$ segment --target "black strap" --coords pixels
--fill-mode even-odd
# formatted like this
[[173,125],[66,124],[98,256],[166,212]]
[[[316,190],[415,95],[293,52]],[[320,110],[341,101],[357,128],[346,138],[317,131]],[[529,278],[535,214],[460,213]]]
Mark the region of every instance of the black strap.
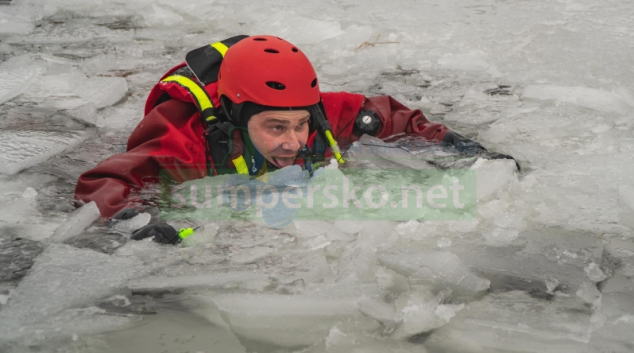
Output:
[[[217,81],[220,64],[224,57],[219,51],[210,45],[207,45],[189,52],[186,56],[186,63],[193,73],[204,86]],[[219,42],[229,47],[230,47],[237,43],[241,40],[249,37],[245,35],[239,35],[221,41]]]
[[214,175],[213,170],[214,168],[218,174],[225,174],[229,173],[231,169],[228,166],[227,156],[230,155],[233,149],[231,137],[235,128],[235,126],[229,122],[218,119],[210,123],[209,123],[204,135],[206,142],[208,155],[210,155],[214,163],[213,169],[210,161],[208,158],[208,175]]
[[316,136],[312,147],[313,157],[315,162],[321,162],[325,160],[325,154],[327,149],[330,145],[325,135],[325,130],[330,130],[330,126],[325,113],[325,109],[321,100],[317,105],[309,108],[309,111],[311,115],[311,127],[309,128],[316,130]]

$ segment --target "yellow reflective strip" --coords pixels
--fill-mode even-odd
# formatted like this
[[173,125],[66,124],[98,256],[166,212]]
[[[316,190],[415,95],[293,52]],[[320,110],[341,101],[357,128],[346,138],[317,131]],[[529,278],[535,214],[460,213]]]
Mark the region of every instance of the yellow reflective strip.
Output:
[[212,103],[205,92],[201,86],[194,81],[187,77],[178,75],[169,76],[161,82],[177,82],[182,86],[187,88],[192,94],[197,101],[201,112],[207,109],[214,108]]
[[249,171],[246,162],[243,157],[244,156],[240,156],[237,158],[232,160],[235,167],[238,173],[238,174],[242,174],[249,175]]
[[222,55],[223,59],[226,53],[229,48],[224,44],[220,42],[217,42],[210,45],[217,50],[217,51]]
[[326,136],[330,145],[332,151],[335,157],[339,163],[344,163],[344,161],[341,155],[340,150],[337,143],[333,137],[332,134],[330,130],[326,130],[325,133]]

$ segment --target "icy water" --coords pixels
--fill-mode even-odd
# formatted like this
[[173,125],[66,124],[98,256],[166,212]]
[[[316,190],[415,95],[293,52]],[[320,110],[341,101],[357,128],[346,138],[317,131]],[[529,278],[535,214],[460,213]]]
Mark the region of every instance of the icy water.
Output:
[[[629,352],[634,351],[634,181],[634,70],[634,5],[625,0],[495,1],[269,1],[152,1],[17,0],[0,3],[0,352]],[[124,152],[128,135],[140,120],[149,88],[190,50],[238,34],[276,34],[302,47],[316,67],[323,91],[353,91],[368,95],[387,94],[495,150],[515,156],[524,168],[516,174],[511,161],[455,161],[436,168],[467,167],[477,174],[478,207],[475,219],[468,221],[385,221],[297,220],[282,229],[269,228],[262,222],[227,221],[207,222],[183,247],[166,247],[147,242],[126,242],[129,231],[148,220],[141,218],[110,231],[89,206],[73,214],[72,194],[78,175],[113,153]],[[374,148],[371,154],[353,156],[346,167],[426,169],[434,156],[418,151],[405,152],[414,163],[404,164],[385,148]],[[383,176],[368,173],[368,184]]]

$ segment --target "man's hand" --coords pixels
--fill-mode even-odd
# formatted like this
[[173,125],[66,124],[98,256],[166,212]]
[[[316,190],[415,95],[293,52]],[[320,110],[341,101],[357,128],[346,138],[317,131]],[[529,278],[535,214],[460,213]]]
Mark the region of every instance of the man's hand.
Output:
[[510,159],[515,161],[518,171],[522,171],[520,165],[512,156],[489,151],[480,144],[457,133],[450,131],[445,134],[442,143],[451,146],[459,153],[468,156],[474,156],[491,160],[500,159]]
[[520,172],[521,168],[519,162],[509,155],[497,153],[495,152],[488,152],[488,151],[482,155],[482,158],[493,160],[498,159],[510,159],[514,161],[516,165],[518,172]]
[[442,144],[453,147],[458,153],[468,155],[470,156],[482,153],[487,151],[482,145],[459,134],[451,131],[450,131],[445,134],[442,141]]
[[181,242],[181,238],[179,237],[178,233],[173,227],[168,224],[164,223],[157,224],[149,224],[133,232],[131,238],[133,240],[141,240],[146,238],[153,237],[153,241],[163,244],[169,244],[173,245],[177,244]]
[[[181,242],[181,238],[176,230],[168,224],[164,223],[157,223],[153,224],[148,224],[140,228],[133,231],[130,239],[135,240],[140,240],[152,237],[154,241],[163,244],[177,244]],[[107,225],[111,228],[115,227],[118,222],[131,219],[139,215],[141,213],[137,210],[132,208],[127,208],[120,211],[107,221]]]

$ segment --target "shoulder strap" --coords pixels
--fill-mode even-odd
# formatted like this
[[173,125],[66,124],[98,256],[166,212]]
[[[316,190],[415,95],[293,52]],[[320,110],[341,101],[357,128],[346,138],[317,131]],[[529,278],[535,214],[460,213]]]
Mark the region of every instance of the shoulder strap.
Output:
[[190,77],[182,75],[175,74],[165,78],[160,82],[163,84],[175,83],[184,88],[190,93],[199,111],[204,122],[209,122],[216,119],[216,110],[208,93],[200,83]]

